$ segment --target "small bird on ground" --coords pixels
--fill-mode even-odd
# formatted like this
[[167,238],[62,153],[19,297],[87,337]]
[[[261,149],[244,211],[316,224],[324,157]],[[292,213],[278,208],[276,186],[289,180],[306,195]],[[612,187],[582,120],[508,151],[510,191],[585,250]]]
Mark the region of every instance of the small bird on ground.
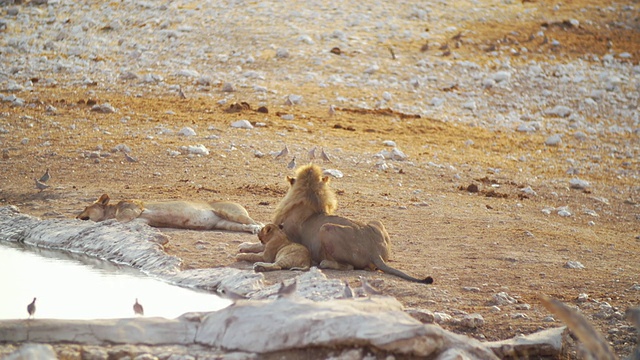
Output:
[[315,156],[316,147],[314,146],[313,148],[309,150],[308,154],[309,160],[311,160],[315,159],[316,155]]
[[366,278],[365,278],[361,276],[359,277],[360,279],[362,284],[362,288],[366,294],[370,296],[373,295],[381,295],[383,294],[380,290],[376,289],[369,284]]
[[243,295],[230,290],[226,288],[222,288],[220,292],[221,297],[225,298],[232,301],[234,303],[239,300],[245,300],[249,299],[247,297]]
[[42,182],[37,179],[34,178],[35,182],[35,188],[37,189],[41,192],[46,189],[50,187],[50,186]]
[[331,162],[331,160],[324,150],[323,148],[320,155],[320,158],[325,162]]
[[335,115],[336,111],[336,109],[334,105],[330,105],[328,110],[329,116],[331,116]]
[[348,299],[348,298],[352,298],[354,297],[354,293],[352,288],[351,288],[349,284],[345,279],[344,284],[345,282],[345,286],[343,294],[343,298]]
[[138,159],[126,153],[124,153],[124,158],[125,156],[126,161],[131,162],[137,162],[138,160]]
[[139,303],[137,297],[133,306],[133,308],[135,315],[139,315],[142,316],[144,315],[144,311],[143,306]]
[[295,155],[289,163],[288,162],[287,168],[290,169],[294,169],[296,166],[296,160]]
[[289,154],[289,150],[287,145],[285,145],[285,146],[275,157],[275,159],[282,158],[280,157],[285,157]]
[[47,168],[45,173],[40,177],[39,181],[43,183],[45,183],[51,178],[49,170],[49,168]]
[[279,299],[280,298],[285,298],[289,297],[293,294],[295,293],[297,286],[297,282],[294,278],[294,280],[291,284],[287,285],[285,285],[284,281],[281,282],[280,287],[277,293]]
[[27,309],[29,316],[29,318],[32,318],[34,315],[36,310],[36,306],[35,304],[36,300],[35,296],[33,300],[27,307]]

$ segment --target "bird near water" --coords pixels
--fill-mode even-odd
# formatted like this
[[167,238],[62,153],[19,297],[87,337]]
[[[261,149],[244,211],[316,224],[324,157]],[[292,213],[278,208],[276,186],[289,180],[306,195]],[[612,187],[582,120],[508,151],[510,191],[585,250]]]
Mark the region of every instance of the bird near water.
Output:
[[36,298],[34,297],[32,302],[27,306],[27,310],[29,315],[29,318],[31,318],[34,316],[36,309],[36,304],[35,306]]
[[40,177],[39,181],[43,183],[46,183],[51,177],[50,173],[49,168],[47,168],[45,173]]
[[137,297],[133,306],[133,308],[135,315],[143,316],[144,315],[144,311],[143,306],[139,303]]
[[34,178],[35,182],[35,188],[37,189],[41,192],[46,189],[50,187],[50,186],[42,182],[37,179]]

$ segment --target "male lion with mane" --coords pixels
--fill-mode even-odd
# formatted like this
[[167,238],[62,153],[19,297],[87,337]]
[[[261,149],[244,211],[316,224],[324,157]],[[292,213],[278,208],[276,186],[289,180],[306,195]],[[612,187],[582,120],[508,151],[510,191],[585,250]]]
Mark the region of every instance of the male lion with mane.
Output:
[[104,194],[91,205],[86,207],[76,218],[82,220],[91,220],[98,222],[114,218],[121,222],[128,222],[138,218],[153,227],[160,227],[199,230],[212,230],[216,229],[251,233],[256,234],[264,226],[250,218],[246,209],[237,203],[227,202],[183,201],[181,200],[153,202],[145,202],[138,200],[122,200],[115,205],[109,204],[110,198],[108,194]]
[[334,192],[329,187],[329,178],[323,175],[321,170],[317,165],[310,164],[297,168],[295,178],[287,177],[290,187],[286,195],[276,208],[273,223],[282,225],[284,231],[290,239],[305,246],[309,249],[314,262],[319,263],[319,267],[340,270],[365,269],[373,270],[377,269],[413,282],[430,284],[434,281],[430,276],[423,279],[415,278],[387,265],[391,247],[390,238],[383,224],[377,220],[365,224],[353,221],[343,217],[332,215],[338,205]]

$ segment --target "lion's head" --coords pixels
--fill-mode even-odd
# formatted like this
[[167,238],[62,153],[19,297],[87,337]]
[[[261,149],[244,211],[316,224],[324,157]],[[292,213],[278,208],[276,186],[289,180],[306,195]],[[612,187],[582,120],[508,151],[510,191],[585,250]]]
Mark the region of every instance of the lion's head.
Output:
[[76,219],[85,220],[91,220],[97,222],[105,220],[108,218],[107,211],[107,207],[109,203],[110,199],[109,194],[103,194],[99,199],[89,206],[85,207],[85,208],[81,213],[76,216]]
[[262,244],[266,244],[270,241],[276,237],[281,236],[286,236],[282,230],[283,225],[267,224],[258,232],[258,237]]
[[283,219],[295,214],[298,217],[305,218],[315,214],[320,214],[331,215],[337,209],[337,202],[335,194],[329,186],[330,181],[328,176],[324,176],[321,169],[317,165],[311,164],[297,168],[295,177],[287,177],[290,187],[287,193],[276,209],[274,219],[274,224],[281,224]]

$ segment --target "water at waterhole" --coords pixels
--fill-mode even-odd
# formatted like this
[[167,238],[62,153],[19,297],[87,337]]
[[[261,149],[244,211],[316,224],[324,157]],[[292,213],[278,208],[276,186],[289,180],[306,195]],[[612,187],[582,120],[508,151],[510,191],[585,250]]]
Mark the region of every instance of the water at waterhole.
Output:
[[74,319],[98,319],[134,317],[133,306],[137,298],[144,309],[144,316],[156,316],[168,318],[175,318],[187,312],[215,311],[228,306],[231,302],[210,293],[176,286],[148,276],[137,270],[127,266],[114,264],[84,255],[51,250],[20,244],[0,242],[0,319],[22,319],[28,317],[27,306],[36,297],[36,307],[35,318]]

